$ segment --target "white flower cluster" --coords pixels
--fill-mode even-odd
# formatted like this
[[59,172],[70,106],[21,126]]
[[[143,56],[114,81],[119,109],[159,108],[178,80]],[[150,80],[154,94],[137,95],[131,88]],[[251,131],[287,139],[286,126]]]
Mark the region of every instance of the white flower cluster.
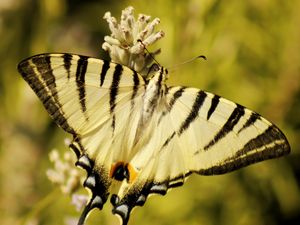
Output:
[[[54,183],[60,186],[61,191],[65,194],[71,195],[72,200],[71,202],[75,207],[78,212],[80,210],[87,204],[89,197],[87,194],[78,194],[79,189],[82,187],[81,183],[85,178],[84,171],[74,166],[76,161],[75,156],[71,151],[65,152],[63,156],[60,156],[59,152],[54,148],[49,155],[50,161],[54,164],[53,168],[47,170],[46,173],[49,180]],[[71,140],[67,139],[65,141],[65,146],[69,146]],[[69,220],[68,224],[73,224]]]
[[118,25],[116,18],[111,16],[110,12],[105,12],[104,18],[108,23],[112,35],[104,37],[105,42],[103,43],[102,48],[109,53],[112,61],[127,66],[143,75],[146,75],[151,64],[153,60],[153,56],[160,53],[160,49],[150,54],[144,49],[163,37],[165,32],[161,31],[155,31],[155,27],[159,24],[160,20],[156,18],[151,21],[151,17],[143,14],[139,14],[137,21],[134,16],[134,7],[128,7],[122,11],[120,23]]
[[63,156],[64,157],[60,157],[59,152],[55,149],[51,151],[49,155],[50,161],[54,164],[54,168],[50,169],[49,168],[46,172],[48,179],[54,183],[59,185],[61,189],[64,194],[73,194],[80,186],[80,180],[82,176],[78,168],[74,167],[75,161],[74,157],[71,152],[65,152]]

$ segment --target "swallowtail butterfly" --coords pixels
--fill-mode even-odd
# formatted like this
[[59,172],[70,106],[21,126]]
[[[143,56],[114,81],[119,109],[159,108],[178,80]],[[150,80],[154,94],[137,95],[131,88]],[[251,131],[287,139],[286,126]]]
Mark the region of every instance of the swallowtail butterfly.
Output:
[[[46,109],[57,125],[74,136],[70,146],[78,158],[76,164],[87,171],[87,177],[84,183],[85,187],[91,190],[92,195],[77,224],[82,225],[90,211],[95,208],[101,209],[110,196],[113,212],[121,217],[123,225],[127,225],[131,210],[136,206],[143,206],[149,194],[158,194],[165,195],[169,189],[183,185],[188,176],[194,173],[205,175],[223,174],[260,161],[282,156],[290,152],[290,147],[284,134],[274,125],[256,113],[240,105],[227,100],[219,96],[195,88],[176,86],[169,87],[165,84],[167,77],[166,69],[155,64],[149,72],[149,79],[145,78],[130,68],[104,60],[73,54],[40,54],[24,60],[18,65],[18,70],[40,99]],[[119,185],[117,191],[113,192],[112,186]]]

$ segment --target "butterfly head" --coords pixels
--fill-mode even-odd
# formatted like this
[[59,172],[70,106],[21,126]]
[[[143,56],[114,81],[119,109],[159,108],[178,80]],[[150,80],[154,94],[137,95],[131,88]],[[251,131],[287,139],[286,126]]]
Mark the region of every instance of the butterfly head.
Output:
[[156,80],[160,82],[165,81],[168,79],[168,70],[160,65],[156,63],[154,63],[154,65],[153,63],[149,69],[147,77],[150,79]]

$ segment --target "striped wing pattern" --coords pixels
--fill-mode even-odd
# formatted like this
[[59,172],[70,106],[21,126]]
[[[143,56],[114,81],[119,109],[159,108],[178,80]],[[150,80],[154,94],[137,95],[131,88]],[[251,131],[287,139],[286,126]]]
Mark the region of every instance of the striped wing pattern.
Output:
[[216,95],[193,88],[175,87],[170,87],[166,97],[169,107],[165,120],[171,121],[173,127],[165,141],[162,151],[169,151],[173,149],[181,150],[183,158],[186,160],[183,164],[188,165],[185,169],[186,173],[195,172],[204,175],[222,174],[266,159],[278,157],[289,152],[289,146],[285,137],[277,127],[256,113],[251,111],[240,105],[227,100]]
[[[67,132],[73,134],[73,141],[69,146],[76,154],[78,158],[76,165],[84,168],[87,172],[87,177],[83,185],[92,191],[91,198],[80,218],[78,224],[83,224],[89,212],[94,208],[102,209],[110,194],[114,213],[120,216],[124,225],[128,222],[130,213],[133,207],[143,205],[150,193],[166,194],[168,189],[182,185],[187,177],[193,173],[205,175],[223,174],[259,161],[282,156],[289,153],[290,147],[283,133],[274,125],[256,113],[216,95],[195,88],[179,87],[169,87],[165,86],[166,72],[161,66],[148,81],[134,71],[126,67],[103,60],[78,55],[64,54],[42,54],[23,60],[18,67],[19,71],[43,103],[48,112],[57,124]],[[118,185],[117,191],[112,189],[113,183]]]

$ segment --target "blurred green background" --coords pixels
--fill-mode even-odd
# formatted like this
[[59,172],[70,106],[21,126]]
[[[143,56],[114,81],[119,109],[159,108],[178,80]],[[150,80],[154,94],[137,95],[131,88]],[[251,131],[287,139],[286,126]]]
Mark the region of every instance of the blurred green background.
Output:
[[[70,197],[62,194],[57,186],[52,184],[46,177],[45,172],[51,165],[48,158],[49,151],[55,148],[62,152],[67,150],[63,143],[66,135],[54,125],[33,92],[17,72],[16,66],[19,61],[31,55],[46,52],[69,52],[104,58],[108,57],[101,48],[104,35],[110,34],[107,24],[102,18],[106,11],[111,11],[113,16],[120,18],[121,10],[132,4],[136,13],[144,13],[161,19],[160,29],[164,30],[165,36],[152,50],[161,47],[163,52],[156,58],[162,65],[170,66],[203,53],[209,61],[195,61],[177,68],[170,76],[170,84],[193,86],[215,93],[253,109],[275,123],[283,130],[291,144],[292,153],[287,157],[263,162],[226,175],[209,177],[192,176],[183,187],[172,190],[166,197],[156,196],[149,199],[143,208],[138,208],[134,211],[129,224],[184,225],[243,225],[252,224],[261,225],[300,224],[300,144],[300,1],[262,0],[241,1],[237,0],[200,0],[175,1],[167,0],[137,1],[122,1],[38,0],[0,0],[0,7],[0,162],[0,223],[6,225],[71,224],[80,215],[71,204]],[[107,225],[118,224],[118,220],[110,213],[110,205],[108,202],[102,212],[93,211],[86,225],[98,224]]]

